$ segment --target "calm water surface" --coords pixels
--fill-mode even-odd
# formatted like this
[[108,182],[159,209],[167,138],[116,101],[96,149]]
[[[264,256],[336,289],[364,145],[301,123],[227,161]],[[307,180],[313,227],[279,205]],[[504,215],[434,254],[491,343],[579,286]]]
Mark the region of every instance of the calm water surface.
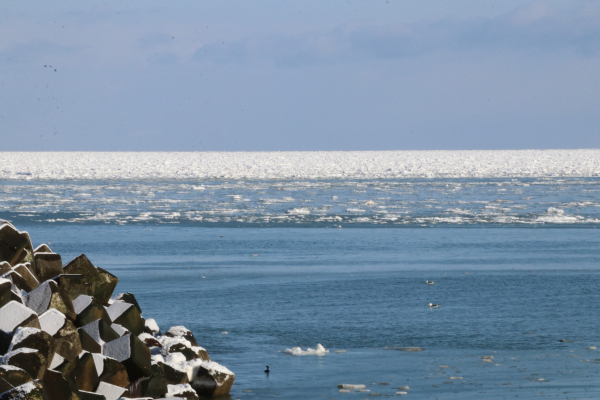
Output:
[[[83,252],[97,265],[110,270],[120,278],[117,292],[134,292],[147,318],[155,318],[162,329],[181,324],[191,329],[215,361],[223,363],[237,374],[232,398],[265,399],[371,398],[370,394],[396,395],[397,387],[408,385],[410,398],[598,398],[600,355],[588,348],[599,344],[600,321],[597,310],[600,305],[600,231],[591,227],[423,227],[382,229],[370,228],[210,228],[199,226],[58,224],[51,226],[33,222],[17,226],[29,231],[35,244],[50,242],[50,247],[63,256],[63,263]],[[319,342],[332,352],[324,356],[288,356],[282,351],[293,346],[313,347]],[[336,386],[341,383],[363,383],[372,392],[341,394]],[[382,348],[416,346],[425,350],[415,353]],[[439,303],[439,309],[428,309],[428,302]],[[262,372],[267,364],[273,372],[268,377]],[[483,356],[494,356],[492,362],[483,361]],[[425,280],[434,280],[436,285],[425,285]],[[343,355],[334,350],[348,350]]]

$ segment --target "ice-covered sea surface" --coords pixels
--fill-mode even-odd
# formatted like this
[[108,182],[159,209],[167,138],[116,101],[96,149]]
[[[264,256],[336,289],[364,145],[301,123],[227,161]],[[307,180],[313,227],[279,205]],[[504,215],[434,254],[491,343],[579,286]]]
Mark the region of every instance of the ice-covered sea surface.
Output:
[[458,179],[454,178],[385,180],[345,180],[167,181],[0,181],[0,217],[20,223],[38,222],[53,223],[129,224],[168,223],[203,226],[309,226],[313,227],[356,226],[481,225],[596,225],[600,224],[600,178],[571,178],[530,178]]
[[[35,245],[46,242],[67,261],[81,253],[121,278],[117,292],[134,291],[146,317],[153,317],[164,330],[173,324],[189,327],[214,359],[237,373],[232,399],[363,399],[405,392],[413,399],[597,398],[600,387],[600,337],[600,151],[581,151],[298,153],[0,153],[0,216],[30,233]],[[363,392],[339,393],[339,384],[366,385]],[[321,343],[329,352],[305,352]],[[299,347],[304,351],[293,355],[284,351]],[[402,351],[416,346],[424,351]],[[441,304],[430,310],[428,303]]]

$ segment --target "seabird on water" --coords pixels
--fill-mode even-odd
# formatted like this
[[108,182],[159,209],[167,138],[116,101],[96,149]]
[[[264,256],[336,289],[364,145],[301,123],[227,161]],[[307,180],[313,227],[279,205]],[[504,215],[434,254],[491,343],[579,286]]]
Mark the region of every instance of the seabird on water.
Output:
[[432,285],[436,282],[432,281],[427,280],[426,283],[428,285]]
[[264,371],[267,375],[268,374],[270,373],[269,366],[266,366],[267,369]]
[[439,304],[434,304],[430,303],[428,304],[430,308],[438,308],[439,306]]

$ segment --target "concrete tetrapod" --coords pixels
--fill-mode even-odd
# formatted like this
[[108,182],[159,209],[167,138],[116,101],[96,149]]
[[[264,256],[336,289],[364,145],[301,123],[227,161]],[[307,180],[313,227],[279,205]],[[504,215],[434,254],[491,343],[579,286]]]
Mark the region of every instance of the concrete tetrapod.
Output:
[[39,322],[42,330],[51,335],[55,341],[55,353],[61,356],[68,360],[72,360],[80,354],[82,350],[82,348],[78,332],[73,323],[63,314],[59,311],[53,308],[51,308],[39,316]]
[[133,293],[120,293],[115,295],[110,299],[117,301],[117,300],[134,305],[138,311],[141,316],[142,314],[142,310],[137,301]]
[[104,396],[106,400],[116,400],[120,398],[127,390],[118,386],[112,385],[105,382],[100,382],[100,383],[96,391],[96,393]]
[[69,383],[60,372],[49,369],[46,372],[42,381],[43,384],[44,400],[80,400],[78,393],[79,392],[74,390]]
[[33,263],[33,250],[28,232],[21,232],[9,223],[5,221],[6,222],[0,222],[0,261],[6,261],[13,266],[18,264],[28,262]]
[[51,308],[56,309],[73,321],[76,319],[76,315],[73,303],[69,295],[56,284],[52,279],[44,282],[36,289],[27,294],[25,298],[25,304],[39,315]]
[[9,352],[2,357],[0,362],[5,365],[15,366],[24,370],[35,379],[41,379],[46,371],[47,365],[47,361],[41,352],[34,349],[25,348],[21,348]]
[[99,301],[102,305],[107,305],[112,293],[118,282],[118,278],[104,270],[100,268],[95,267],[87,257],[83,254],[66,264],[63,270],[65,274],[79,274],[83,275],[85,282],[91,286],[91,295]]
[[29,308],[15,301],[11,301],[0,309],[0,330],[6,332],[13,332],[20,327],[31,327],[40,328],[40,326],[37,314]]
[[35,289],[39,286],[39,282],[35,276],[31,272],[25,264],[20,264],[15,267],[12,267],[8,273],[3,274],[2,278],[10,279],[17,288],[24,291],[29,292]]
[[167,386],[168,382],[165,377],[164,364],[159,362],[159,363],[153,362],[151,366],[151,376],[141,378],[131,383],[128,388],[131,396],[142,397],[161,398],[165,396],[167,392]]
[[24,328],[18,328],[13,337],[8,351],[11,352],[22,348],[29,349],[33,349],[39,352],[45,361],[46,369],[51,364],[54,356],[54,348],[55,350],[54,339],[49,334],[40,329],[28,327]]
[[55,253],[34,253],[35,267],[35,271],[37,276],[40,281],[45,281],[63,273],[62,260],[60,255]]
[[62,289],[74,300],[80,295],[91,295],[91,285],[86,283],[83,275],[79,274],[62,274],[55,276],[52,278],[58,285]]
[[228,393],[236,376],[224,367],[210,362],[207,351],[199,346],[191,331],[182,326],[172,327],[163,337],[154,319],[144,320],[139,302],[132,293],[122,293],[110,298],[118,280],[114,275],[93,265],[85,255],[77,257],[62,268],[61,257],[46,245],[40,245],[33,251],[28,233],[19,231],[10,224],[0,221],[0,399],[59,400],[115,400],[120,397],[153,399],[176,395],[191,399]]
[[192,332],[188,329],[183,326],[176,326],[169,328],[169,329],[165,334],[165,336],[172,337],[182,337],[189,341],[190,342],[192,346],[199,346]]
[[11,281],[8,280],[3,278],[0,278],[0,308],[7,304],[11,299],[11,293],[12,285]]
[[70,373],[73,377],[79,391],[80,390],[92,392],[96,389],[99,383],[99,378],[93,357],[91,353],[84,352],[82,356],[77,360],[76,364]]
[[111,328],[111,326],[101,319],[99,319],[77,329],[78,331],[81,343],[83,349],[92,353],[102,353],[102,349],[104,344],[119,338],[121,336]]
[[144,321],[135,305],[124,301],[116,300],[108,307],[107,312],[112,321],[117,324],[121,325],[135,335],[139,335],[143,332],[145,324]]
[[0,400],[44,400],[43,386],[40,380],[34,380],[12,389],[7,392],[0,394]]
[[79,326],[83,326],[96,320],[100,319],[104,320],[108,325],[112,324],[112,321],[103,305],[94,297],[85,295],[80,295],[73,302],[74,309],[76,314],[76,321]]
[[199,367],[191,383],[192,386],[200,396],[216,396],[228,394],[235,379],[235,375],[228,369],[214,362],[204,362]]
[[47,244],[40,244],[39,246],[34,249],[34,255],[37,253],[53,253],[53,252],[49,247]]
[[127,371],[123,364],[115,359],[99,354],[93,354],[94,360],[100,381],[104,382],[124,388],[128,387],[130,383]]
[[102,351],[104,355],[115,359],[123,363],[127,370],[130,380],[133,381],[143,377],[147,377],[151,375],[151,353],[147,346],[132,334],[128,334],[120,338],[105,344]]
[[29,373],[22,369],[14,366],[8,365],[0,365],[0,378],[1,378],[8,383],[13,387],[17,387],[33,380],[33,377]]

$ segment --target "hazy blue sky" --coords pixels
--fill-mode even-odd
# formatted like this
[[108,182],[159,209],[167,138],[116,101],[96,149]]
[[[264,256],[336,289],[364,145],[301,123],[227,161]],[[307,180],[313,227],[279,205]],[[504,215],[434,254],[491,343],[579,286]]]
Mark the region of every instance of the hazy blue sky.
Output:
[[168,1],[146,0],[108,1],[102,2],[62,1],[0,1],[0,150],[376,150],[445,149],[600,148],[600,1],[374,0],[270,0]]

